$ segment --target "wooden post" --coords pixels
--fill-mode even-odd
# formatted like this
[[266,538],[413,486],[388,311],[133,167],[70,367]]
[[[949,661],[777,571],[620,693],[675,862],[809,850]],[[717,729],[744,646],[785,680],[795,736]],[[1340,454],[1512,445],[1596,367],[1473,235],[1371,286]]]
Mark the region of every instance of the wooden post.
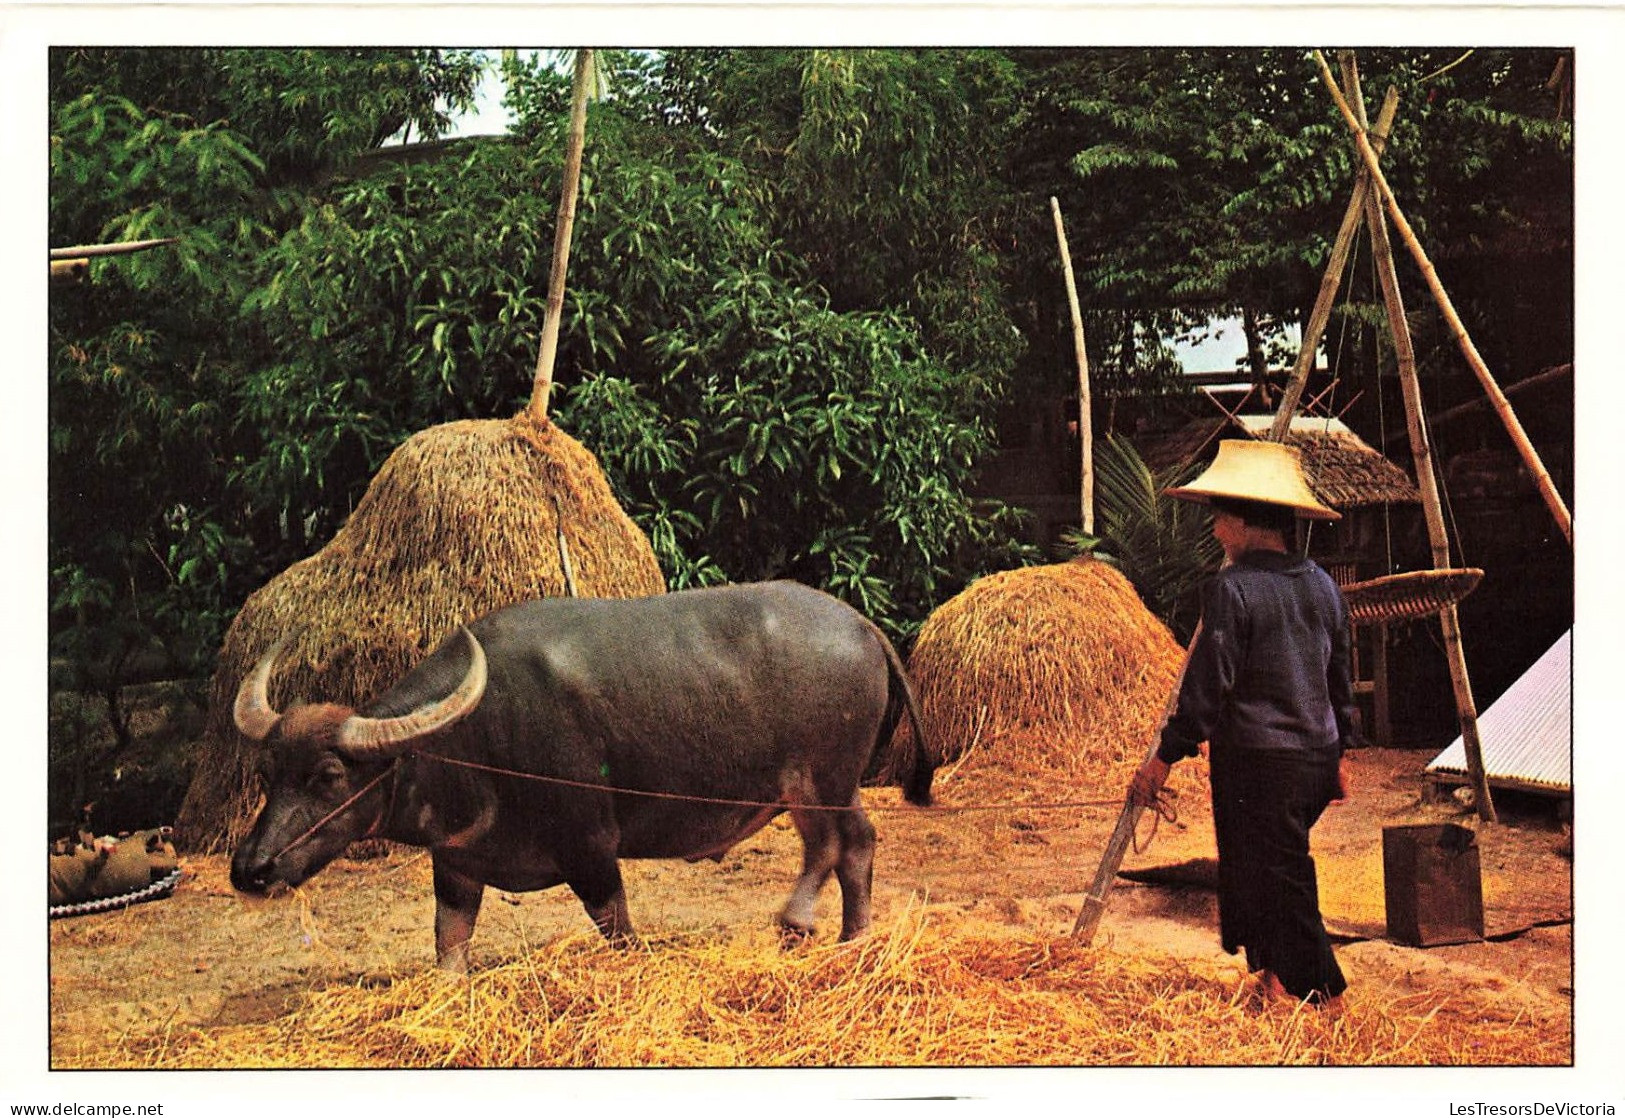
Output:
[[1372,688],[1373,719],[1376,739],[1384,746],[1392,745],[1392,727],[1388,648],[1389,628],[1386,622],[1372,626]]
[[1052,196],[1050,200],[1056,230],[1071,314],[1075,355],[1078,372],[1078,404],[1081,469],[1081,521],[1083,533],[1092,537],[1094,530],[1094,479],[1092,459],[1092,410],[1089,373],[1083,325],[1069,250],[1058,200]]
[[1542,462],[1505,397],[1467,333],[1432,265],[1400,208],[1391,188],[1382,173],[1376,155],[1361,126],[1360,121],[1339,89],[1322,53],[1316,49],[1314,56],[1336,104],[1355,137],[1362,160],[1397,230],[1419,267],[1468,364],[1486,392],[1565,538],[1572,545],[1572,517]]
[[[1288,431],[1313,367],[1316,353],[1339,288],[1342,271],[1346,264],[1355,236],[1363,221],[1366,200],[1370,193],[1370,177],[1362,168],[1357,178],[1355,188],[1338,231],[1309,321],[1306,326],[1297,362],[1273,421],[1269,436],[1272,441],[1282,441]],[[1398,91],[1391,88],[1380,113],[1371,139],[1379,155],[1385,146],[1397,112]]]
[[533,391],[528,411],[538,421],[546,421],[563,304],[568,262],[584,146],[586,105],[593,62],[593,50],[581,49],[576,54],[572,93],[572,107],[559,211],[557,217],[552,264],[540,352],[533,383]]
[[[1367,192],[1365,215],[1371,238],[1374,260],[1394,343],[1415,469],[1430,540],[1434,567],[1444,569],[1451,565],[1448,540],[1431,448],[1423,418],[1423,408],[1412,343],[1386,225],[1377,197]],[[1449,604],[1440,615],[1446,653],[1478,815],[1482,821],[1497,822],[1483,764],[1476,710],[1455,605]],[[1360,120],[1364,106],[1355,81],[1351,99]]]

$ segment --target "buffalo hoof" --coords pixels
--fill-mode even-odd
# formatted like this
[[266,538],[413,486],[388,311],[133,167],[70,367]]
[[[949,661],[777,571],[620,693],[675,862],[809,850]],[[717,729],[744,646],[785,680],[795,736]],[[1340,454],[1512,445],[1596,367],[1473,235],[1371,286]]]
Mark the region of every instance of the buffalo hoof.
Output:
[[437,962],[437,968],[440,972],[449,976],[466,977],[469,971],[469,956],[467,943],[463,943],[447,949],[438,955]]
[[814,928],[807,926],[796,926],[780,922],[779,927],[780,948],[784,950],[792,950],[810,942],[814,937]]

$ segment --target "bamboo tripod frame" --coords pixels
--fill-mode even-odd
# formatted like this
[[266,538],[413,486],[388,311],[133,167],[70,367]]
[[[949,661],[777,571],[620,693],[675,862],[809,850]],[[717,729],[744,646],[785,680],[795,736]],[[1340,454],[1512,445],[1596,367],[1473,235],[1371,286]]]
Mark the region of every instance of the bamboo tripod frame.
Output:
[[[1383,215],[1383,202],[1398,210],[1376,161],[1381,139],[1393,125],[1393,110],[1397,103],[1397,89],[1389,89],[1378,123],[1379,140],[1373,143],[1365,131],[1365,105],[1352,53],[1339,56],[1347,95],[1338,88],[1322,54],[1315,53],[1322,74],[1348,121],[1365,159],[1349,209],[1350,215],[1362,216],[1371,238],[1371,249],[1393,338],[1412,456],[1435,569],[1449,569],[1449,540],[1426,426],[1422,420],[1422,395],[1393,253]],[[1438,612],[1462,742],[1475,805],[1483,822],[1497,822],[1479,736],[1479,721],[1455,603],[1445,603]],[[1272,440],[1283,436],[1293,418],[1287,406],[1301,394],[1320,336],[1306,334],[1293,382],[1271,428]],[[1324,325],[1348,251],[1339,235],[1345,258],[1332,255],[1310,323]],[[1344,228],[1350,228],[1349,216],[1345,215]]]
[[1379,166],[1376,153],[1367,136],[1363,121],[1363,109],[1358,115],[1338,87],[1322,53],[1317,50],[1314,55],[1323,79],[1353,135],[1363,163],[1399,234],[1415,260],[1468,364],[1484,389],[1565,538],[1572,546],[1572,518],[1549,474],[1499,386],[1470,338],[1437,274],[1399,205]]
[[[1398,360],[1410,439],[1436,569],[1449,568],[1448,539],[1423,414],[1414,356],[1383,211],[1386,203],[1423,270],[1463,349],[1528,463],[1532,458],[1542,492],[1566,536],[1572,540],[1568,514],[1505,399],[1488,374],[1382,176],[1378,160],[1397,113],[1398,90],[1389,89],[1375,127],[1369,133],[1352,52],[1341,57],[1348,98],[1339,89],[1319,50],[1314,52],[1318,65],[1355,137],[1363,161],[1305,332],[1299,357],[1270,430],[1271,441],[1284,439],[1303,392],[1356,234],[1363,221],[1369,231]],[[1484,767],[1477,718],[1454,601],[1443,603],[1439,612],[1477,813],[1484,822],[1497,821]],[[1084,896],[1072,936],[1087,946],[1092,941],[1116,875],[1133,836],[1142,808],[1127,800],[1093,879]],[[1171,714],[1185,670],[1182,666],[1167,713]],[[1186,652],[1186,663],[1200,633],[1200,624]],[[1156,752],[1156,734],[1148,758]]]

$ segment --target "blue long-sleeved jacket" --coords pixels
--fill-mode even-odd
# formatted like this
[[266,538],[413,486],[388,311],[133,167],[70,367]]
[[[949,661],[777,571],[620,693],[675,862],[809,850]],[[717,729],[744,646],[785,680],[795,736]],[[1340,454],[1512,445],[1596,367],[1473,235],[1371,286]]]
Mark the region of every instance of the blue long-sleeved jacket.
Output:
[[1253,550],[1217,573],[1204,590],[1201,630],[1190,655],[1175,710],[1163,731],[1156,755],[1168,764],[1196,754],[1199,742],[1208,741],[1213,748],[1337,757],[1354,742],[1354,709],[1349,663],[1350,632],[1347,608],[1333,579],[1311,560],[1274,552]]

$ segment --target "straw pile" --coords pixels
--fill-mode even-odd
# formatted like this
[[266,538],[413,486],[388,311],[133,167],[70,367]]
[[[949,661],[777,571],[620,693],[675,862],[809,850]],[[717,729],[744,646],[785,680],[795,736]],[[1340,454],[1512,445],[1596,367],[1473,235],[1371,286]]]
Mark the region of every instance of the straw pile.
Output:
[[1081,559],[1057,565],[1012,570],[982,578],[934,612],[922,628],[908,663],[930,748],[940,764],[959,760],[961,779],[997,774],[1058,779],[1063,786],[1122,788],[1131,769],[1141,761],[1162,718],[1184,655],[1165,626],[1148,611],[1126,578],[1115,568],[1099,560]]
[[293,1014],[262,1024],[206,1028],[157,1019],[92,1050],[52,1053],[56,1069],[572,1067],[576,1068],[1202,1065],[1560,1065],[1571,1059],[1572,1040],[1565,1021],[1538,1019],[1489,988],[1391,992],[1365,982],[1344,1016],[1329,1021],[1304,1008],[1259,1011],[1249,1006],[1238,965],[1216,960],[1117,955],[1064,938],[1044,938],[915,909],[857,942],[782,952],[771,935],[757,932],[728,943],[704,936],[617,952],[595,936],[569,937],[524,959],[459,981],[430,972],[384,988],[336,987],[311,993]]
[[177,822],[177,838],[191,850],[215,849],[235,843],[247,830],[258,799],[256,751],[242,742],[231,721],[232,701],[241,679],[270,644],[285,634],[292,638],[270,688],[272,701],[280,707],[299,697],[359,705],[388,688],[458,625],[513,602],[566,593],[558,541],[562,527],[578,593],[585,597],[639,597],[664,592],[664,581],[648,540],[619,506],[594,455],[554,425],[522,413],[511,420],[468,420],[433,427],[406,440],[385,462],[349,519],[321,551],[283,571],[247,600],[226,636],[218,662],[200,760]]

